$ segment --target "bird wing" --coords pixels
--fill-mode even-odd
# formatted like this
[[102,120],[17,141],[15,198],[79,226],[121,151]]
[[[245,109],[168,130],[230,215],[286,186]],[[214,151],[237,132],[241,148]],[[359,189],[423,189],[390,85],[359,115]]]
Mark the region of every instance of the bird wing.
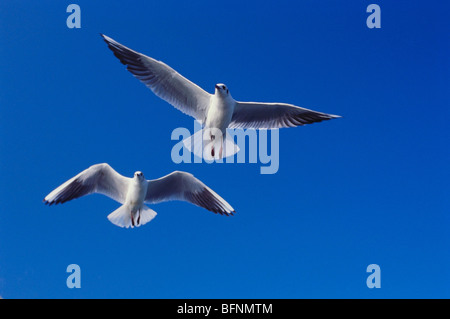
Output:
[[148,181],[148,187],[145,202],[150,203],[155,203],[173,200],[179,200],[186,201],[216,213],[228,215],[235,212],[233,208],[221,197],[211,189],[191,174],[185,172],[175,171],[170,174],[155,180]]
[[205,91],[197,85],[184,77],[164,63],[130,49],[110,38],[104,35],[102,35],[109,48],[113,51],[114,55],[121,61],[134,76],[142,82],[158,96],[172,105],[184,113],[193,117],[203,123],[206,117],[210,101],[212,95]]
[[130,179],[121,175],[108,165],[105,163],[92,166],[70,179],[54,190],[44,198],[44,202],[49,205],[63,203],[79,197],[94,193],[99,193],[107,196],[123,204],[125,200]]
[[340,116],[323,113],[315,111],[289,104],[281,103],[238,102],[237,102],[236,103],[229,128],[242,128],[267,129],[289,127],[304,125],[340,117]]

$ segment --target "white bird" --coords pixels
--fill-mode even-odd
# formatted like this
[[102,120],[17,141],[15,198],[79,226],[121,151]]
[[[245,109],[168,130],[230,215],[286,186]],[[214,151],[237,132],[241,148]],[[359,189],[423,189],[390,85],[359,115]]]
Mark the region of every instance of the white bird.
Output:
[[118,209],[108,215],[108,219],[115,225],[126,228],[144,225],[155,217],[157,213],[143,203],[151,204],[173,200],[186,201],[221,215],[232,215],[236,212],[226,201],[211,189],[191,174],[179,171],[175,171],[168,175],[154,180],[146,180],[140,171],[135,172],[133,178],[124,177],[107,164],[103,163],[92,166],[67,181],[47,195],[44,199],[44,203],[49,205],[63,203],[79,197],[94,193],[99,193],[107,196],[122,204]]
[[[101,35],[115,55],[127,68],[132,74],[149,88],[159,97],[166,101],[181,111],[193,117],[204,125],[204,129],[210,129],[208,139],[213,142],[216,138],[214,131],[220,134],[223,143],[227,128],[256,129],[268,129],[299,126],[341,117],[340,116],[323,113],[296,106],[291,104],[279,103],[242,102],[233,99],[227,86],[223,84],[215,84],[215,94],[210,94],[178,73],[166,64],[128,48],[105,35]],[[214,157],[214,146],[211,150],[212,157]]]

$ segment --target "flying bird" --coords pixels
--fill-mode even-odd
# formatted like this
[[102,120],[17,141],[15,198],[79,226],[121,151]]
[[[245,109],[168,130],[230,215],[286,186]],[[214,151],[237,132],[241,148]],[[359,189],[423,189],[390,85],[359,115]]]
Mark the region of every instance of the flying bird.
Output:
[[[290,104],[280,103],[242,102],[233,99],[227,86],[221,83],[215,85],[215,94],[210,94],[194,83],[184,77],[166,64],[131,49],[119,43],[106,35],[101,34],[105,42],[122,64],[126,65],[128,70],[158,96],[184,113],[193,117],[203,125],[204,129],[199,136],[193,138],[192,142],[188,140],[185,144],[188,148],[200,139],[209,142],[219,140],[220,144],[219,157],[222,158],[222,148],[225,140],[227,128],[254,129],[269,129],[299,126],[337,118],[341,116],[318,112]],[[211,157],[215,157],[214,142],[211,151]],[[226,154],[225,156],[233,155],[239,148],[235,148],[232,152]]]
[[142,172],[138,171],[134,173],[134,178],[129,178],[121,175],[106,163],[91,166],[55,189],[44,198],[44,203],[49,205],[63,203],[93,193],[98,193],[108,196],[123,205],[107,216],[113,224],[122,227],[136,227],[146,224],[158,214],[143,203],[151,204],[173,200],[186,201],[221,215],[232,215],[236,212],[224,199],[195,177],[187,172],[175,171],[161,178],[153,180],[146,180]]

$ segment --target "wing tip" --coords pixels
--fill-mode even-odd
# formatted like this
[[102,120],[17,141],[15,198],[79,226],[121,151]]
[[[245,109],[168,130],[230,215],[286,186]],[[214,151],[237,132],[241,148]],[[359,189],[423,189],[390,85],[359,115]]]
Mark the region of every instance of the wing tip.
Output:
[[104,41],[108,46],[109,48],[115,41],[113,39],[101,33],[99,33],[102,38]]
[[113,42],[115,41],[111,38],[102,33],[99,33],[99,34],[103,39],[104,41],[108,43]]
[[236,212],[229,203],[222,198],[208,187],[205,184],[204,187],[199,193],[193,195],[194,203],[198,206],[202,207],[209,211],[213,212],[214,214],[218,214],[228,216],[233,216]]
[[[237,212],[225,201],[230,207],[231,208],[223,207],[216,207],[216,209],[212,210],[211,210],[207,208],[209,210],[217,214],[217,213],[221,215],[230,216],[235,216],[233,215]],[[221,209],[218,209],[219,208]]]
[[45,198],[41,201],[46,205],[51,206],[56,203],[55,202],[54,200],[49,200]]

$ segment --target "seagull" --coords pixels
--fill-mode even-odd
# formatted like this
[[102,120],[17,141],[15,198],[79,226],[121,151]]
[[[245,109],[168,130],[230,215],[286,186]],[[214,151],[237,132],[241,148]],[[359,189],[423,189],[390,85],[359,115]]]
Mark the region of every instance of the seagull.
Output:
[[175,171],[163,177],[153,180],[146,180],[142,172],[138,171],[134,173],[134,178],[129,178],[121,175],[106,163],[91,166],[55,189],[44,198],[43,203],[50,205],[62,203],[93,193],[98,193],[108,196],[123,205],[106,217],[113,223],[120,227],[136,227],[146,224],[158,214],[143,203],[151,204],[173,200],[186,201],[218,214],[229,216],[234,214],[235,210],[221,197],[211,189],[191,174],[180,171]]
[[[106,35],[100,34],[114,54],[127,68],[134,76],[142,82],[159,97],[184,113],[193,117],[204,126],[204,131],[203,140],[211,142],[217,140],[223,145],[226,129],[273,129],[300,126],[341,117],[341,116],[323,113],[300,107],[290,104],[280,103],[241,102],[233,99],[227,86],[221,83],[215,85],[215,94],[210,94],[183,76],[166,64],[131,49],[119,43]],[[211,147],[211,157],[215,156],[215,148]],[[222,149],[222,145],[218,153],[221,158]]]

